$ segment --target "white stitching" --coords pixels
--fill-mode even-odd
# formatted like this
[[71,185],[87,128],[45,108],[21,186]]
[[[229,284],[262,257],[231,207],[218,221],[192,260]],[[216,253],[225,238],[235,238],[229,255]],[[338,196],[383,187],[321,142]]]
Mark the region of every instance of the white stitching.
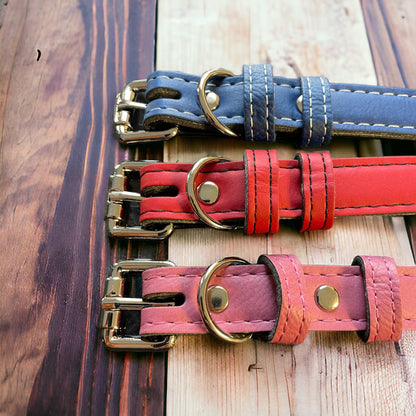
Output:
[[253,112],[252,93],[252,75],[251,64],[249,67],[249,78],[250,86],[249,90],[250,104],[250,118],[251,136],[251,140],[254,140],[253,125]]
[[327,134],[327,115],[326,96],[326,91],[323,79],[324,78],[320,77],[321,85],[322,85],[323,99],[324,117],[324,131],[321,142],[321,145],[323,145]]
[[359,93],[364,94],[383,95],[390,96],[394,96],[410,98],[416,98],[416,95],[413,95],[401,93],[384,92],[376,91],[355,90],[349,89],[339,89],[331,88],[331,91],[338,92]]
[[[184,113],[187,114],[192,115],[199,118],[205,118],[204,114],[199,115],[194,113],[176,109],[177,108],[165,107],[156,107],[146,111],[148,114],[154,111],[161,110],[168,110],[180,113]],[[275,115],[274,119],[277,120],[284,120],[298,122],[302,122],[302,120],[300,119],[293,119],[285,117],[276,117]],[[230,117],[226,116],[217,116],[218,119],[244,119],[244,117],[239,115]]]
[[269,115],[269,99],[268,95],[267,76],[267,72],[266,65],[262,65],[264,66],[264,72],[265,78],[264,76],[265,85],[266,103],[266,140],[268,143],[269,139],[269,123],[268,119]]
[[[351,125],[364,126],[385,127],[389,128],[412,129],[416,129],[416,126],[403,126],[387,124],[377,123],[373,124],[367,123],[343,122],[333,121],[333,124],[342,125]],[[165,107],[156,107],[146,111],[148,114],[154,111],[161,110],[168,110],[180,113],[188,114],[200,118],[205,118],[205,115],[199,115],[191,112],[179,110],[175,108]],[[299,119],[295,119],[284,117],[276,117],[275,115],[274,120],[283,120],[297,122],[301,122],[304,120]],[[242,119],[245,117],[237,115],[239,116],[234,116],[230,117],[226,116],[218,116],[217,119]]]
[[308,146],[310,143],[312,136],[312,127],[313,123],[312,116],[312,94],[310,81],[309,77],[306,77],[308,86],[309,96],[309,137],[306,144]]
[[[412,95],[408,94],[400,93],[385,92],[375,91],[355,90],[351,89],[341,89],[331,88],[331,91],[338,92],[358,93],[365,94],[381,95],[402,97],[407,98],[416,98],[416,95]],[[200,83],[196,81],[187,80],[183,78],[175,77],[171,77],[164,75],[161,75],[148,79],[149,84],[152,81],[160,78],[176,80],[198,85],[196,84]],[[273,81],[273,85],[278,86],[292,88],[296,89],[300,89],[300,86],[295,86],[288,84],[278,83],[277,81]],[[220,86],[225,86],[242,85],[243,83],[242,81],[234,84],[230,83],[221,84]],[[208,83],[207,86],[214,87],[218,87],[218,85],[212,83]]]
[[398,128],[405,129],[415,129],[416,127],[414,126],[405,126],[395,125],[389,124],[375,123],[374,124],[361,122],[362,123],[350,122],[343,122],[333,121],[333,124],[346,125],[352,125],[365,126],[384,127]]

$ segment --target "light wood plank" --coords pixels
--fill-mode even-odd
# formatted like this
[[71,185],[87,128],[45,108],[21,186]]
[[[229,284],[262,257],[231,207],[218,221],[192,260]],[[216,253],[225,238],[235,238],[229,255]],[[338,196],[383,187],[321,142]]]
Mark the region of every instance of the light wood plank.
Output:
[[[413,394],[409,385],[402,377],[403,361],[391,343],[364,346],[354,334],[309,334],[304,344],[291,348],[255,342],[242,346],[221,345],[207,337],[180,337],[178,344],[170,353],[168,364],[167,415],[175,415],[184,411],[188,414],[322,414],[402,414],[409,409]],[[363,83],[376,83],[375,75],[359,2],[343,1],[291,1],[290,6],[284,1],[262,1],[262,7],[252,1],[228,1],[202,2],[178,1],[159,1],[159,11],[157,68],[174,69],[200,74],[208,68],[222,66],[240,74],[242,63],[272,62],[275,74],[292,77],[302,74],[327,76],[330,80]],[[336,219],[333,230],[301,234],[289,227],[283,227],[276,236],[244,236],[240,233],[223,233],[212,230],[176,230],[169,242],[169,258],[180,265],[207,265],[226,255],[238,255],[254,262],[261,253],[293,253],[304,263],[349,264],[356,254],[392,255],[399,264],[414,264],[402,219],[367,218]],[[206,154],[219,154],[235,160],[241,159],[243,151],[250,144],[221,138],[208,143],[187,138],[173,141],[165,145],[165,161],[193,162]],[[330,146],[332,157],[356,154],[354,146],[346,143],[336,143]],[[286,145],[276,145],[280,158],[292,158],[296,150]],[[414,336],[406,334],[400,345],[403,350],[414,350]]]

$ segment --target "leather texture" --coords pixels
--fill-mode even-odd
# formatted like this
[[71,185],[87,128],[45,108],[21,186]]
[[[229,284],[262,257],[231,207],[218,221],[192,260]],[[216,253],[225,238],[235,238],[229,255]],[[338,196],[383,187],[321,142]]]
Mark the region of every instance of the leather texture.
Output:
[[[247,140],[272,141],[283,139],[288,139],[298,146],[324,146],[334,137],[339,136],[355,138],[416,139],[416,91],[411,89],[351,84],[331,83],[324,77],[304,77],[293,79],[273,76],[271,64],[243,66],[243,74],[231,77],[216,77],[211,79],[206,88],[218,94],[220,104],[213,112],[217,119]],[[182,131],[193,129],[217,132],[209,123],[202,111],[197,100],[197,87],[200,77],[179,72],[169,71],[157,71],[150,74],[147,79],[146,99],[148,103],[144,116],[144,129],[149,130],[159,130],[173,126],[179,126]],[[302,94],[303,100],[302,111],[298,110],[297,101]]]
[[[214,321],[222,330],[231,333],[258,333],[268,341],[286,344],[301,343],[308,331],[358,331],[362,339],[367,342],[392,340],[396,341],[400,338],[402,330],[416,329],[416,304],[413,299],[416,288],[416,267],[396,267],[392,258],[362,256],[355,260],[353,266],[319,265],[301,265],[296,257],[291,255],[268,255],[259,257],[259,264],[230,266],[218,272],[211,280],[211,285],[220,285],[227,290],[230,300],[229,306],[221,313],[210,313]],[[185,301],[182,305],[169,307],[152,307],[144,309],[141,316],[141,334],[203,334],[208,332],[201,318],[197,303],[197,293],[200,277],[205,272],[205,267],[171,267],[146,270],[142,276],[144,297],[159,293],[183,293]],[[339,307],[331,312],[320,308],[315,299],[316,290],[322,285],[330,285],[339,293]]]
[[[212,206],[199,202],[205,212],[215,220],[246,227],[248,233],[277,232],[279,220],[296,220],[302,230],[328,229],[332,224],[333,218],[341,216],[382,214],[398,215],[416,212],[416,156],[353,158],[330,159],[329,153],[300,153],[295,160],[279,160],[275,150],[246,150],[245,161],[211,163],[205,166],[198,175],[195,181],[196,186],[205,181],[212,181],[219,186],[219,198]],[[140,223],[144,226],[173,223],[179,226],[203,226],[192,210],[186,192],[186,179],[192,165],[184,163],[155,163],[142,167],[140,181],[141,193],[145,198],[140,205]]]

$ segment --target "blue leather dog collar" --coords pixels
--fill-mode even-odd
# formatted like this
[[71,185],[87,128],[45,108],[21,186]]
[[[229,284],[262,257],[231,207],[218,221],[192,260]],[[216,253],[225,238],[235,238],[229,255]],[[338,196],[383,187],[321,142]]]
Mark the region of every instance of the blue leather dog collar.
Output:
[[[416,90],[388,87],[331,83],[324,77],[302,77],[298,80],[272,76],[272,65],[244,65],[242,75],[210,78],[204,93],[210,91],[216,94],[218,101],[216,108],[212,111],[215,118],[242,138],[249,141],[273,142],[280,139],[295,138],[296,144],[305,147],[327,146],[332,137],[340,136],[354,138],[363,138],[416,139]],[[166,71],[156,71],[149,75],[146,85],[143,126],[145,131],[168,131],[163,140],[176,133],[171,134],[172,129],[179,128],[181,132],[188,132],[193,129],[215,133],[215,129],[210,123],[200,105],[197,90],[201,77],[178,72]],[[129,122],[128,129],[135,130]],[[124,103],[123,110],[129,107]]]

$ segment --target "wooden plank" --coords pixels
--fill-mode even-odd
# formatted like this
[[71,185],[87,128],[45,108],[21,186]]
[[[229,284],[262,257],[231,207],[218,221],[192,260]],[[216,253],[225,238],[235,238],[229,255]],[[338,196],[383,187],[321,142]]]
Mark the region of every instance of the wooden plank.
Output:
[[[167,399],[167,415],[175,415],[184,411],[188,414],[319,414],[402,414],[414,412],[414,375],[410,353],[414,349],[415,337],[407,332],[398,346],[391,343],[362,345],[355,334],[309,334],[304,344],[294,347],[285,347],[255,342],[238,346],[223,345],[208,337],[180,337],[178,345],[169,353]],[[173,3],[161,0],[159,6],[157,65],[158,69],[174,69],[200,74],[208,68],[222,66],[240,74],[242,63],[272,62],[275,74],[292,77],[302,74],[313,75],[325,74],[330,80],[362,83],[376,83],[375,74],[359,1],[341,1],[292,1],[289,9],[284,1],[271,1],[259,7],[252,2],[220,1],[198,2],[177,1]],[[295,253],[303,263],[348,264],[356,254],[389,255],[394,257],[398,264],[413,264],[413,258],[402,219],[362,218],[336,219],[334,227],[331,231],[300,234],[286,226],[275,237],[244,236],[240,233],[223,233],[212,230],[177,230],[169,240],[169,258],[181,265],[206,265],[228,255],[238,255],[254,262],[260,253]],[[165,145],[165,160],[192,162],[207,154],[219,154],[235,160],[241,159],[244,148],[251,147],[246,143],[220,138],[209,142],[186,138],[173,141]],[[355,147],[343,142],[331,145],[332,156],[355,155]],[[280,158],[291,158],[296,150],[284,145],[276,145]]]
[[165,355],[108,353],[102,345],[97,325],[104,280],[113,260],[143,254],[164,257],[165,246],[108,242],[103,221],[106,197],[107,179],[116,162],[132,156],[154,158],[161,153],[161,147],[149,146],[134,154],[120,147],[112,133],[112,115],[116,92],[129,80],[142,78],[153,69],[154,55],[155,1],[93,1],[61,2],[35,1],[2,2],[0,12],[0,75],[1,187],[3,196],[1,204],[2,230],[0,237],[3,271],[1,278],[3,297],[0,304],[1,324],[0,408],[2,414],[54,414],[58,415],[91,414],[163,414],[164,405]]

